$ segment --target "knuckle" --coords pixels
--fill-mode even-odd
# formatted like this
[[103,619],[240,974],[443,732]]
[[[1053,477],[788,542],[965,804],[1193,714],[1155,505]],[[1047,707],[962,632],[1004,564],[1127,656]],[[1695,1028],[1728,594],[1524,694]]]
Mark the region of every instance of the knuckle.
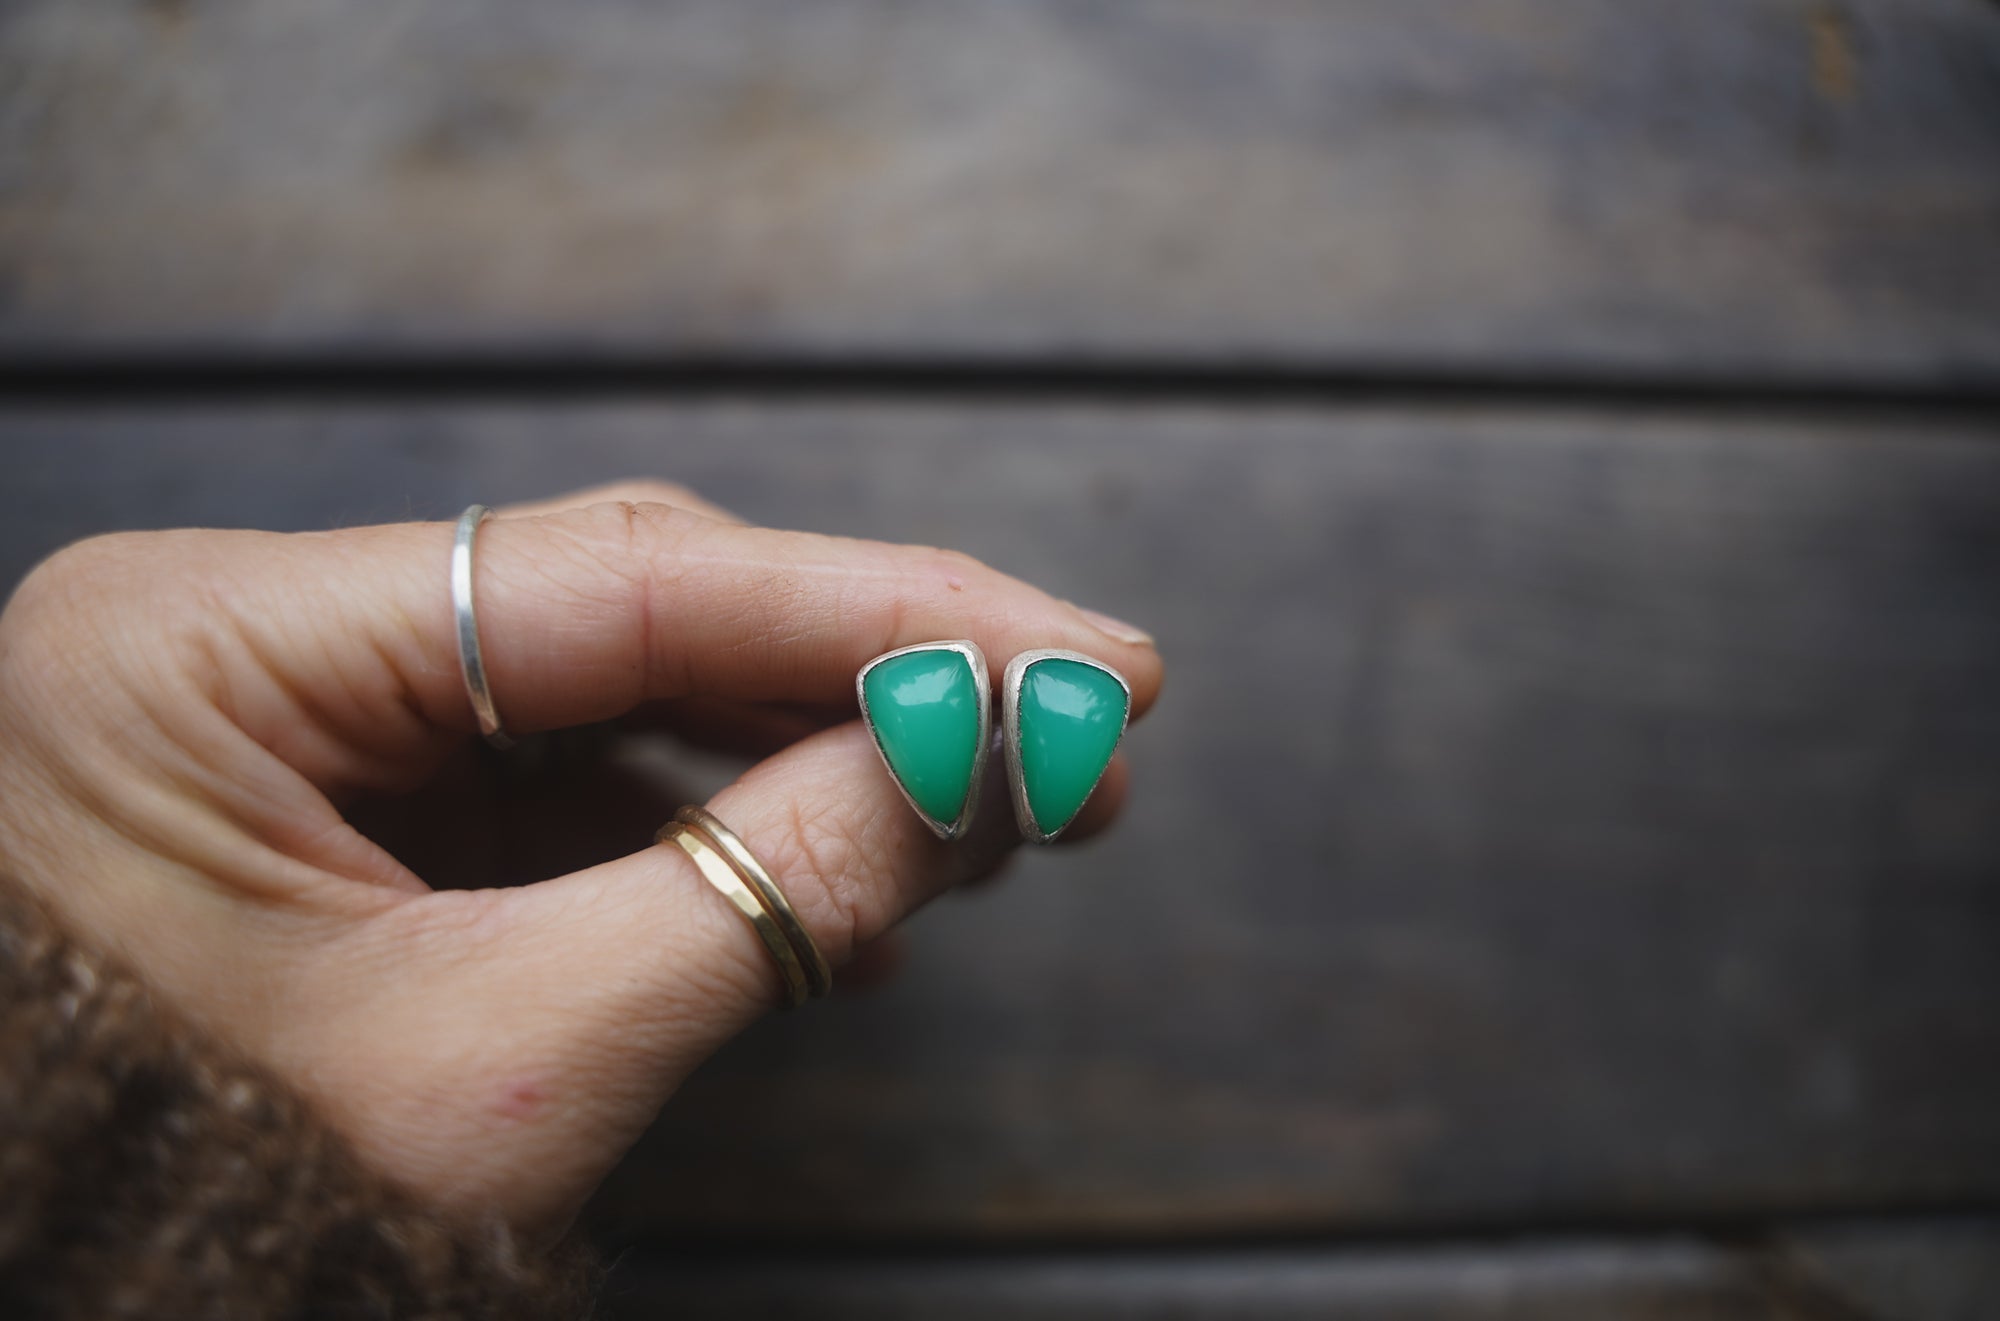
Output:
[[10,711],[75,709],[79,703],[101,714],[113,708],[112,696],[139,674],[152,672],[136,659],[164,654],[163,647],[183,645],[186,628],[177,633],[159,622],[170,614],[169,603],[191,591],[182,556],[169,560],[177,533],[111,533],[75,543],[50,555],[23,579],[0,615],[0,700]]
[[700,498],[689,488],[678,483],[648,478],[619,483],[614,489],[614,498],[633,504],[660,504],[680,508],[701,504]]
[[625,499],[613,503],[623,524],[627,550],[637,557],[648,557],[663,549],[676,549],[685,537],[690,522],[694,516],[688,511],[670,502],[656,499]]
[[677,576],[677,565],[697,517],[673,506],[660,503],[627,501],[614,505],[618,519],[618,552],[624,576],[641,598],[637,605],[644,610],[659,585]]
[[51,554],[24,578],[8,601],[4,617],[11,639],[68,637],[80,622],[99,617],[136,595],[152,601],[174,581],[159,569],[160,533],[111,533],[76,542]]
[[670,552],[683,537],[688,515],[674,506],[656,501],[620,497],[597,502],[577,511],[558,515],[555,525],[606,565],[628,573],[638,573],[665,552]]
[[145,541],[145,534],[115,533],[92,537],[61,548],[42,561],[23,581],[15,596],[15,602],[39,606],[86,599],[92,589],[112,585],[127,576],[140,555],[137,543]]
[[623,639],[623,669],[636,683],[675,686],[685,678],[666,667],[685,664],[684,650],[667,644],[658,631],[668,619],[659,606],[680,581],[686,544],[704,522],[695,515],[663,503],[609,499],[579,509],[543,516],[537,555],[510,560],[523,595],[535,599],[560,597],[571,615],[602,620],[606,635]]
[[636,590],[645,590],[673,560],[686,536],[691,516],[669,505],[645,501],[614,500],[597,503],[579,511],[556,516],[553,525],[561,543],[593,577],[601,573]]

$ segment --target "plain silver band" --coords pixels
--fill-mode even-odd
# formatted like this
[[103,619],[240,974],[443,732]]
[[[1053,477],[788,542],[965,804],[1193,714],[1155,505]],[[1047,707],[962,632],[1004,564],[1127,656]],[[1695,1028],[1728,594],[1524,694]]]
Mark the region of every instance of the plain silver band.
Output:
[[473,552],[479,525],[492,513],[488,507],[476,503],[467,508],[457,521],[451,566],[451,585],[459,656],[463,680],[484,737],[496,749],[505,750],[513,747],[513,741],[504,731],[488,685],[482,658],[473,589]]

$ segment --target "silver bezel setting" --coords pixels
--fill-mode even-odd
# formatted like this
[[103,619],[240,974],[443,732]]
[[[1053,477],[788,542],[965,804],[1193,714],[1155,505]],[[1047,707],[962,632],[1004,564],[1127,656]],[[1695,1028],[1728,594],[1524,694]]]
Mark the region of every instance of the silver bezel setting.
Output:
[[[856,691],[861,715],[877,754],[895,787],[911,808],[940,839],[951,841],[959,838],[970,824],[979,801],[991,746],[991,681],[985,656],[976,644],[966,639],[920,643],[887,652],[869,661],[856,674]],[[975,684],[978,721],[977,750],[965,801],[956,820],[947,823],[934,818],[917,803],[889,763],[868,704],[865,677],[880,664],[909,654],[931,651],[954,651],[969,663]]]
[[[1132,695],[1129,683],[1117,670],[1091,656],[1065,649],[1038,649],[1017,654],[1007,665],[1002,682],[1002,701],[1005,754],[1011,793],[1017,824],[1024,838],[1035,844],[1050,844],[1074,822],[1074,816],[1050,832],[1044,833],[1039,829],[1028,801],[1021,761],[1020,738],[1020,694],[1027,670],[1044,660],[1066,660],[1080,663],[1108,674],[1117,681],[1124,693],[1125,702],[1118,740],[1113,746],[1113,756],[1130,722]],[[1111,761],[1108,757],[1091,789],[1093,795]]]

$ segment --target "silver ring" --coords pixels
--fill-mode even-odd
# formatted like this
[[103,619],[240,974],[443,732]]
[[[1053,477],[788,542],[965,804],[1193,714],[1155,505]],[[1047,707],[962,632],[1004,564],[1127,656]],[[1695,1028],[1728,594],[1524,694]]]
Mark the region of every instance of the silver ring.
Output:
[[513,741],[504,731],[488,685],[482,657],[473,591],[473,550],[479,526],[492,512],[485,505],[475,504],[467,508],[457,521],[451,566],[451,585],[459,656],[464,683],[485,740],[497,749],[506,750],[514,746]]

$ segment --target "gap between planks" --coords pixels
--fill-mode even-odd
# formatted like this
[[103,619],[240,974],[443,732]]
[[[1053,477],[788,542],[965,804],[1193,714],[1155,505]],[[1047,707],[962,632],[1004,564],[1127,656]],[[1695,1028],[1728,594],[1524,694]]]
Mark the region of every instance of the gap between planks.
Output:
[[117,406],[154,402],[227,404],[281,398],[329,404],[411,400],[701,399],[725,395],[803,401],[858,398],[1010,405],[1044,402],[1193,403],[1249,408],[1296,405],[1506,409],[1613,408],[1754,415],[1827,412],[1847,416],[2000,417],[2000,379],[1978,374],[1915,385],[1830,378],[1617,373],[1548,374],[1443,365],[1328,365],[1156,359],[952,360],[879,357],[785,359],[597,357],[577,360],[450,353],[322,356],[29,356],[0,361],[0,408],[15,405]]

